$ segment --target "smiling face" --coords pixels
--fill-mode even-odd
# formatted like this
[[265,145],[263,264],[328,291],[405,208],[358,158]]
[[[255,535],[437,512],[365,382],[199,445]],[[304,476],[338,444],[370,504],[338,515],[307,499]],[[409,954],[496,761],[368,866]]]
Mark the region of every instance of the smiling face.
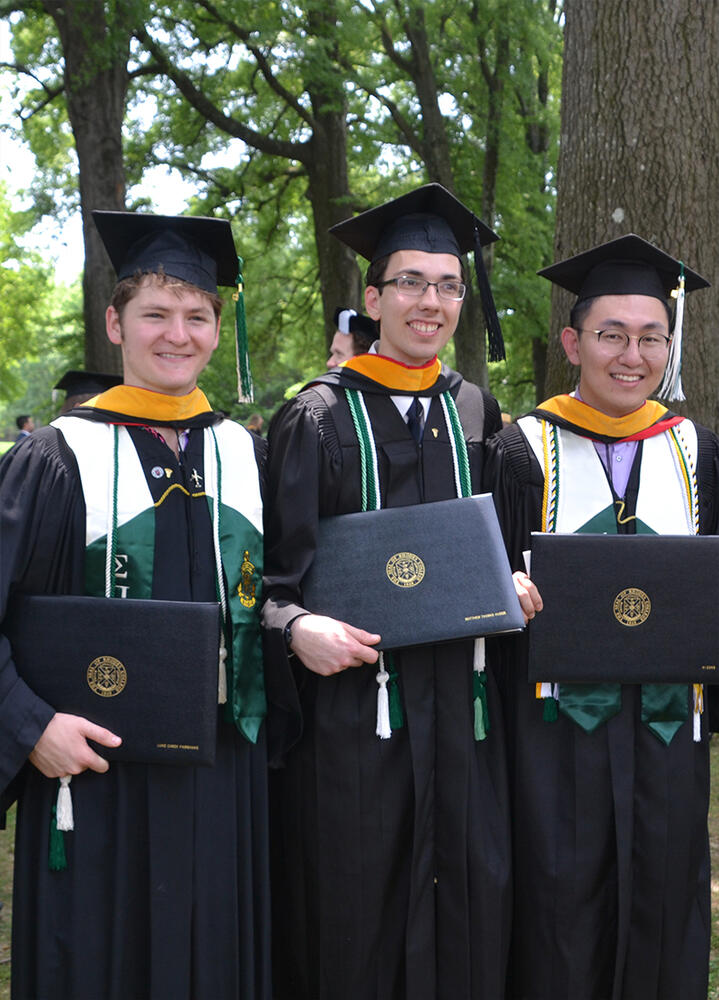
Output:
[[[642,295],[606,295],[596,299],[582,321],[582,334],[570,327],[564,327],[561,337],[566,354],[572,364],[580,366],[579,392],[583,401],[611,417],[621,417],[639,408],[660,384],[668,358],[668,351],[663,352],[660,357],[648,359],[640,353],[637,338],[651,333],[669,336],[667,311],[662,301],[654,297]],[[625,351],[617,356],[609,356],[602,348],[594,331],[612,328],[625,332],[631,339]]]
[[[395,285],[389,284],[380,289],[372,284],[365,289],[365,303],[368,314],[380,324],[379,353],[410,366],[417,366],[427,363],[445,346],[455,331],[463,302],[439,298],[436,287],[430,285],[422,296],[416,297],[400,293]],[[416,276],[431,282],[449,280],[461,282],[462,277],[459,259],[451,254],[437,254],[414,250],[401,250],[390,254],[385,271],[384,281],[404,275]]]
[[149,275],[131,299],[123,306],[121,313],[113,306],[108,307],[106,314],[106,329],[110,341],[121,346],[123,359],[124,383],[171,395],[185,395],[196,387],[198,376],[206,366],[218,342],[219,324],[210,297],[193,286],[182,284],[159,284]]

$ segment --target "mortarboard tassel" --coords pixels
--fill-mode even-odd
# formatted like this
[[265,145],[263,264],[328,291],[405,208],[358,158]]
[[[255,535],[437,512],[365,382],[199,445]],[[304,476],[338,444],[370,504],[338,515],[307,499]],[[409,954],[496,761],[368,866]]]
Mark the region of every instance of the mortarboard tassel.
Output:
[[553,685],[547,682],[536,683],[536,698],[543,701],[543,721],[548,722],[556,722],[558,717],[558,685]]
[[248,340],[244,299],[244,281],[242,273],[243,259],[238,256],[238,273],[236,281],[237,288],[233,295],[235,303],[235,329],[239,402],[252,402],[254,397],[250,364]]
[[227,657],[227,650],[224,632],[224,627],[221,631],[219,655],[218,688],[218,704],[226,704],[227,700],[227,669],[226,665]]
[[474,234],[474,262],[485,319],[488,338],[488,361],[494,361],[504,360],[506,356],[503,337],[482,253],[479,231],[475,223]]
[[381,651],[379,654],[379,670],[376,676],[376,680],[378,685],[376,734],[380,739],[387,739],[391,737],[392,733],[389,715],[389,700],[387,688],[387,683],[390,677],[389,673],[385,669],[384,660],[384,656]]
[[682,401],[686,398],[683,390],[681,378],[681,367],[684,307],[685,303],[685,288],[684,265],[680,262],[681,269],[678,286],[672,291],[671,296],[676,299],[675,319],[671,343],[670,343],[668,360],[662,381],[656,395],[669,401]]
[[486,685],[485,658],[485,638],[476,638],[474,642],[473,657],[473,691],[474,713],[474,741],[483,741],[487,736],[490,727]]
[[703,684],[693,684],[693,742],[701,742],[701,715],[704,710],[704,693]]
[[56,805],[53,804],[51,811],[49,842],[49,854],[48,863],[50,871],[63,871],[67,869],[67,861],[64,840],[64,833],[57,828],[56,811]]
[[57,799],[51,810],[49,845],[49,867],[51,871],[62,871],[67,869],[67,862],[64,839],[64,833],[74,830],[74,821],[72,799],[70,789],[71,776],[67,775],[59,779]]

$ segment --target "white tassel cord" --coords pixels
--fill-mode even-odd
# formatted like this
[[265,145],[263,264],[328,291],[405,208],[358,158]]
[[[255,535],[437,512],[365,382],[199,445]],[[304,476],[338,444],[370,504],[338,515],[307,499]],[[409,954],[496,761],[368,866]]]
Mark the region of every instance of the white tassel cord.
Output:
[[704,690],[702,684],[693,684],[693,738],[694,742],[701,742],[701,715],[704,710]]
[[376,735],[381,739],[389,739],[392,734],[389,713],[389,699],[387,687],[387,683],[389,680],[389,674],[385,669],[383,652],[379,652],[379,670],[375,677],[378,685],[377,706],[377,714]]
[[219,655],[218,690],[218,704],[225,704],[227,701],[227,673],[226,666],[227,652],[224,634],[225,633],[221,632]]
[[215,559],[216,581],[222,615],[222,624],[218,668],[218,704],[225,704],[227,700],[227,673],[226,662],[228,654],[225,641],[224,628],[228,618],[228,604],[223,571],[220,543],[220,514],[221,494],[220,471],[217,456],[218,447],[216,437],[213,430],[209,428],[211,440],[206,435],[206,448],[210,458],[207,469],[206,484],[212,491],[213,514],[212,521],[213,546]]
[[685,401],[681,378],[681,370],[684,308],[685,304],[685,279],[681,277],[677,288],[671,294],[676,300],[675,321],[667,365],[662,382],[656,394],[661,398],[670,401]]
[[56,804],[56,825],[58,830],[63,831],[70,831],[74,830],[74,820],[72,798],[70,788],[71,776],[60,777],[60,782]]

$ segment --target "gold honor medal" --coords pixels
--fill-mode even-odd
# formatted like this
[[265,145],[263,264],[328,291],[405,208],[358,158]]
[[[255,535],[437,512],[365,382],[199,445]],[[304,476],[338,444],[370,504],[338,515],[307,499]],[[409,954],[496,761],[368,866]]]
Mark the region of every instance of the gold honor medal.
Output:
[[237,590],[242,605],[247,608],[252,608],[256,602],[255,591],[256,593],[256,584],[253,579],[253,575],[255,570],[255,565],[249,560],[249,550],[244,550],[243,559],[241,566],[241,580]]

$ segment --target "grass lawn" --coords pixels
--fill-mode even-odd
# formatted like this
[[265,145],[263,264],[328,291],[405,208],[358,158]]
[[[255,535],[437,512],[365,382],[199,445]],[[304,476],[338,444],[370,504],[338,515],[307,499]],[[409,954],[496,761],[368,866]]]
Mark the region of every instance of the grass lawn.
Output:
[[[712,778],[709,823],[713,875],[711,888],[712,902],[712,943],[708,1000],[719,1000],[719,735],[712,740],[711,752]],[[0,833],[0,899],[4,904],[0,914],[0,1000],[9,1000],[10,994],[9,982],[10,976],[10,933],[12,910],[12,882],[14,815],[14,809],[8,814],[8,829]]]

